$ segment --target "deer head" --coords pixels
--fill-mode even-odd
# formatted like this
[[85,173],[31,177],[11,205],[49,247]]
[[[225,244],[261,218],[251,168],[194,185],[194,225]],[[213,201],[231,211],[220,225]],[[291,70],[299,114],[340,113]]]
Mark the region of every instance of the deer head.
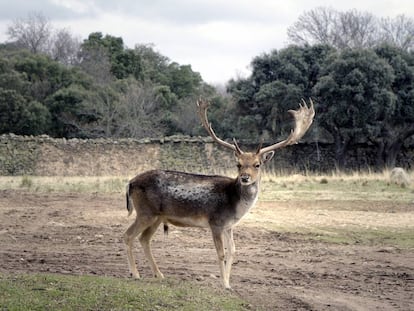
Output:
[[299,110],[291,110],[287,111],[295,118],[295,127],[291,131],[290,135],[284,140],[269,146],[262,148],[262,144],[260,144],[255,152],[245,152],[241,150],[235,138],[231,144],[217,137],[207,117],[207,111],[209,104],[209,102],[200,98],[197,102],[199,116],[203,126],[214,141],[226,148],[233,151],[237,159],[238,179],[241,185],[249,185],[257,182],[260,178],[261,166],[273,158],[275,150],[297,143],[300,139],[304,135],[311,125],[315,114],[314,107],[312,100],[310,98],[310,106],[309,108],[303,98]]

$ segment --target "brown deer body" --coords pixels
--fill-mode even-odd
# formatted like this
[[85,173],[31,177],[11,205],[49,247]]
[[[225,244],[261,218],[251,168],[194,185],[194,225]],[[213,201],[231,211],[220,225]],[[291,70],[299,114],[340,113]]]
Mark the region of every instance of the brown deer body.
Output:
[[127,187],[127,208],[130,215],[135,208],[136,214],[135,222],[129,227],[124,236],[130,270],[133,277],[140,278],[139,274],[135,264],[135,258],[133,254],[133,241],[138,236],[146,256],[156,277],[164,278],[153,258],[150,245],[151,238],[161,223],[187,227],[202,227],[211,229],[218,257],[222,281],[225,288],[230,288],[229,280],[235,249],[233,238],[233,228],[241,219],[255,204],[258,198],[261,176],[261,166],[272,158],[275,150],[297,142],[304,134],[312,123],[314,112],[312,101],[310,109],[305,104],[297,111],[291,111],[295,118],[296,124],[295,129],[286,140],[265,148],[258,148],[256,152],[242,152],[237,143],[231,144],[223,141],[217,137],[208,122],[206,112],[208,106],[207,102],[200,100],[198,104],[201,121],[212,138],[221,145],[234,151],[237,160],[238,176],[234,179],[222,176],[200,175],[174,171],[156,170],[149,171],[138,175],[130,181]]

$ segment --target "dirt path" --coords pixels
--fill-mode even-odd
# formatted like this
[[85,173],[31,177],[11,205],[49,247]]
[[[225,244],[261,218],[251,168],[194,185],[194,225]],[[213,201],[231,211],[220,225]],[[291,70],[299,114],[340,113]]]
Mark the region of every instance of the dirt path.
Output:
[[[233,268],[231,283],[236,293],[249,301],[253,309],[261,308],[267,310],[414,310],[414,251],[400,249],[392,247],[376,247],[339,245],[309,241],[299,235],[279,233],[262,229],[253,223],[261,219],[250,219],[235,229],[237,259]],[[43,272],[69,274],[90,274],[126,277],[128,272],[124,248],[121,236],[133,219],[128,219],[123,200],[120,196],[104,196],[77,194],[34,193],[15,191],[1,191],[0,198],[0,273]],[[154,254],[164,275],[184,280],[191,280],[220,289],[215,252],[209,231],[200,229],[180,229],[172,227],[168,238],[159,229],[153,241]],[[150,277],[150,271],[139,247],[137,251],[140,272],[145,277]],[[257,208],[257,215],[271,215],[270,209],[275,203],[261,203]],[[284,212],[293,204],[300,209],[301,202],[277,202],[278,207]]]

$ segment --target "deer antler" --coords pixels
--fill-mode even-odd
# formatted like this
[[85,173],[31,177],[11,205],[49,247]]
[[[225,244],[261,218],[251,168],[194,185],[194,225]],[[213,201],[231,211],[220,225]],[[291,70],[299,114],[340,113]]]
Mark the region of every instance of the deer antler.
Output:
[[262,154],[293,144],[297,143],[300,139],[304,135],[311,125],[315,114],[314,107],[312,99],[310,99],[310,107],[308,107],[304,99],[302,99],[302,105],[300,102],[300,108],[297,110],[289,110],[288,112],[292,114],[295,119],[295,128],[291,132],[287,139],[267,147],[260,149],[258,153]]
[[212,128],[211,124],[208,120],[207,115],[207,110],[210,104],[209,102],[200,98],[201,99],[197,100],[198,112],[202,124],[214,141],[215,141],[221,145],[234,151],[240,154],[242,153],[235,139],[234,140],[234,144],[231,144],[224,141],[217,137],[215,133]]

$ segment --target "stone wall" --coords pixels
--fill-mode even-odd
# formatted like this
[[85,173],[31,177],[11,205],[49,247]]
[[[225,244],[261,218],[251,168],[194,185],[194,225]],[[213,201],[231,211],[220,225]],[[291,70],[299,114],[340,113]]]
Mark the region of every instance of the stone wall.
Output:
[[[176,136],[159,139],[145,139],[141,140],[129,139],[55,139],[44,135],[38,136],[18,136],[9,134],[0,136],[0,175],[74,176],[104,176],[108,175],[131,176],[149,169],[155,168],[177,170],[198,173],[214,174],[230,171],[235,171],[234,155],[208,138],[198,137]],[[278,150],[274,158],[267,166],[267,170],[285,173],[311,171],[325,172],[335,169],[334,152],[332,144],[302,143]],[[351,151],[347,159],[347,167],[355,169],[372,169],[375,152],[368,146],[360,145]],[[403,149],[397,165],[410,169],[414,160],[414,148]],[[258,146],[241,143],[242,150],[253,150]]]
[[128,139],[111,140],[107,139],[54,139],[44,135],[35,137],[31,136],[17,136],[12,134],[0,136],[0,175],[27,175],[50,176],[79,176],[132,175],[145,170],[156,168],[169,169],[207,173],[224,170],[234,166],[233,155],[215,144],[208,138],[174,137],[168,137],[161,139],[146,139],[142,140]]

